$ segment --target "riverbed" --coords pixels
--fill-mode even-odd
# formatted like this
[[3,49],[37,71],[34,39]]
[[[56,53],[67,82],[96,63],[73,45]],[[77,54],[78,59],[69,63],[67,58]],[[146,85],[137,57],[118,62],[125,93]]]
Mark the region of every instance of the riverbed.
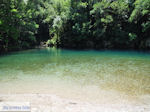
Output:
[[103,50],[99,51],[93,50],[86,50],[82,51],[78,50],[66,50],[51,48],[45,49],[35,49],[29,50],[10,53],[6,55],[0,56],[0,102],[9,101],[25,101],[30,102],[33,107],[32,111],[39,112],[94,112],[150,112],[150,53],[145,52],[129,51],[119,51]]

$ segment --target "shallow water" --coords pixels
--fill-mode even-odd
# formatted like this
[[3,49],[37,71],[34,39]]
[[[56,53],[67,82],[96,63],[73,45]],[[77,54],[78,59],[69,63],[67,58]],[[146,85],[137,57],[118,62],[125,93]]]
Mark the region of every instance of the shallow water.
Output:
[[[150,54],[148,53],[128,51],[97,51],[91,50],[85,51],[81,51],[65,50],[48,48],[46,49],[37,49],[29,50],[18,52],[16,52],[6,55],[0,57],[0,94],[6,94],[11,93],[9,94],[22,93],[46,93],[61,95],[65,97],[75,98],[94,99],[95,101],[104,98],[109,98],[115,99],[123,97],[129,97],[136,98],[142,95],[150,95]],[[112,94],[115,94],[115,96],[111,97]]]

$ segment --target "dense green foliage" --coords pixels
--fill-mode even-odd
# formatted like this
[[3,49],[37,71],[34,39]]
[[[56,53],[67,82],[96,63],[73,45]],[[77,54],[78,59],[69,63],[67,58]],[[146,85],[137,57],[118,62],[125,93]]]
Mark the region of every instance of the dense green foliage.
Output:
[[46,44],[52,46],[54,45],[59,47],[70,48],[92,48],[101,49],[105,48],[114,49],[146,49],[150,48],[150,0],[87,0],[0,0],[0,51],[7,51],[21,49],[30,48],[36,45],[40,44],[40,42],[47,41]]
[[36,40],[35,36],[34,36],[37,31],[38,25],[35,21],[32,20],[32,13],[31,9],[28,9],[27,6],[24,1],[20,0],[1,0],[0,3],[0,50],[3,51],[13,50],[25,48],[30,48],[30,46],[33,46]]

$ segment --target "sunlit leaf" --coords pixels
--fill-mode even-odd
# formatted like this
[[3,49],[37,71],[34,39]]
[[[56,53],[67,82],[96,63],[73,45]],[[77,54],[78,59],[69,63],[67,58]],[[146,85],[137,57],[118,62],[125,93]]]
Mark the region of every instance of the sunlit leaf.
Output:
[[17,9],[12,9],[11,12],[17,12]]

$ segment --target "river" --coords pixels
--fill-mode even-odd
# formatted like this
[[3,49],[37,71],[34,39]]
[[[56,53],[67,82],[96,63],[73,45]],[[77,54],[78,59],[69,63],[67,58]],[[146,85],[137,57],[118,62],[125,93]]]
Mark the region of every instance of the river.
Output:
[[[133,51],[119,51],[103,50],[99,51],[91,50],[86,50],[82,51],[78,50],[67,50],[51,48],[47,48],[45,49],[35,49],[15,52],[0,56],[0,94],[4,95],[9,94],[51,94],[59,96],[63,98],[67,98],[80,101],[86,102],[90,102],[98,104],[104,104],[107,102],[114,104],[118,102],[122,103],[124,101],[140,103],[150,106],[150,53],[141,52]],[[145,111],[138,111],[141,112],[147,112]]]

